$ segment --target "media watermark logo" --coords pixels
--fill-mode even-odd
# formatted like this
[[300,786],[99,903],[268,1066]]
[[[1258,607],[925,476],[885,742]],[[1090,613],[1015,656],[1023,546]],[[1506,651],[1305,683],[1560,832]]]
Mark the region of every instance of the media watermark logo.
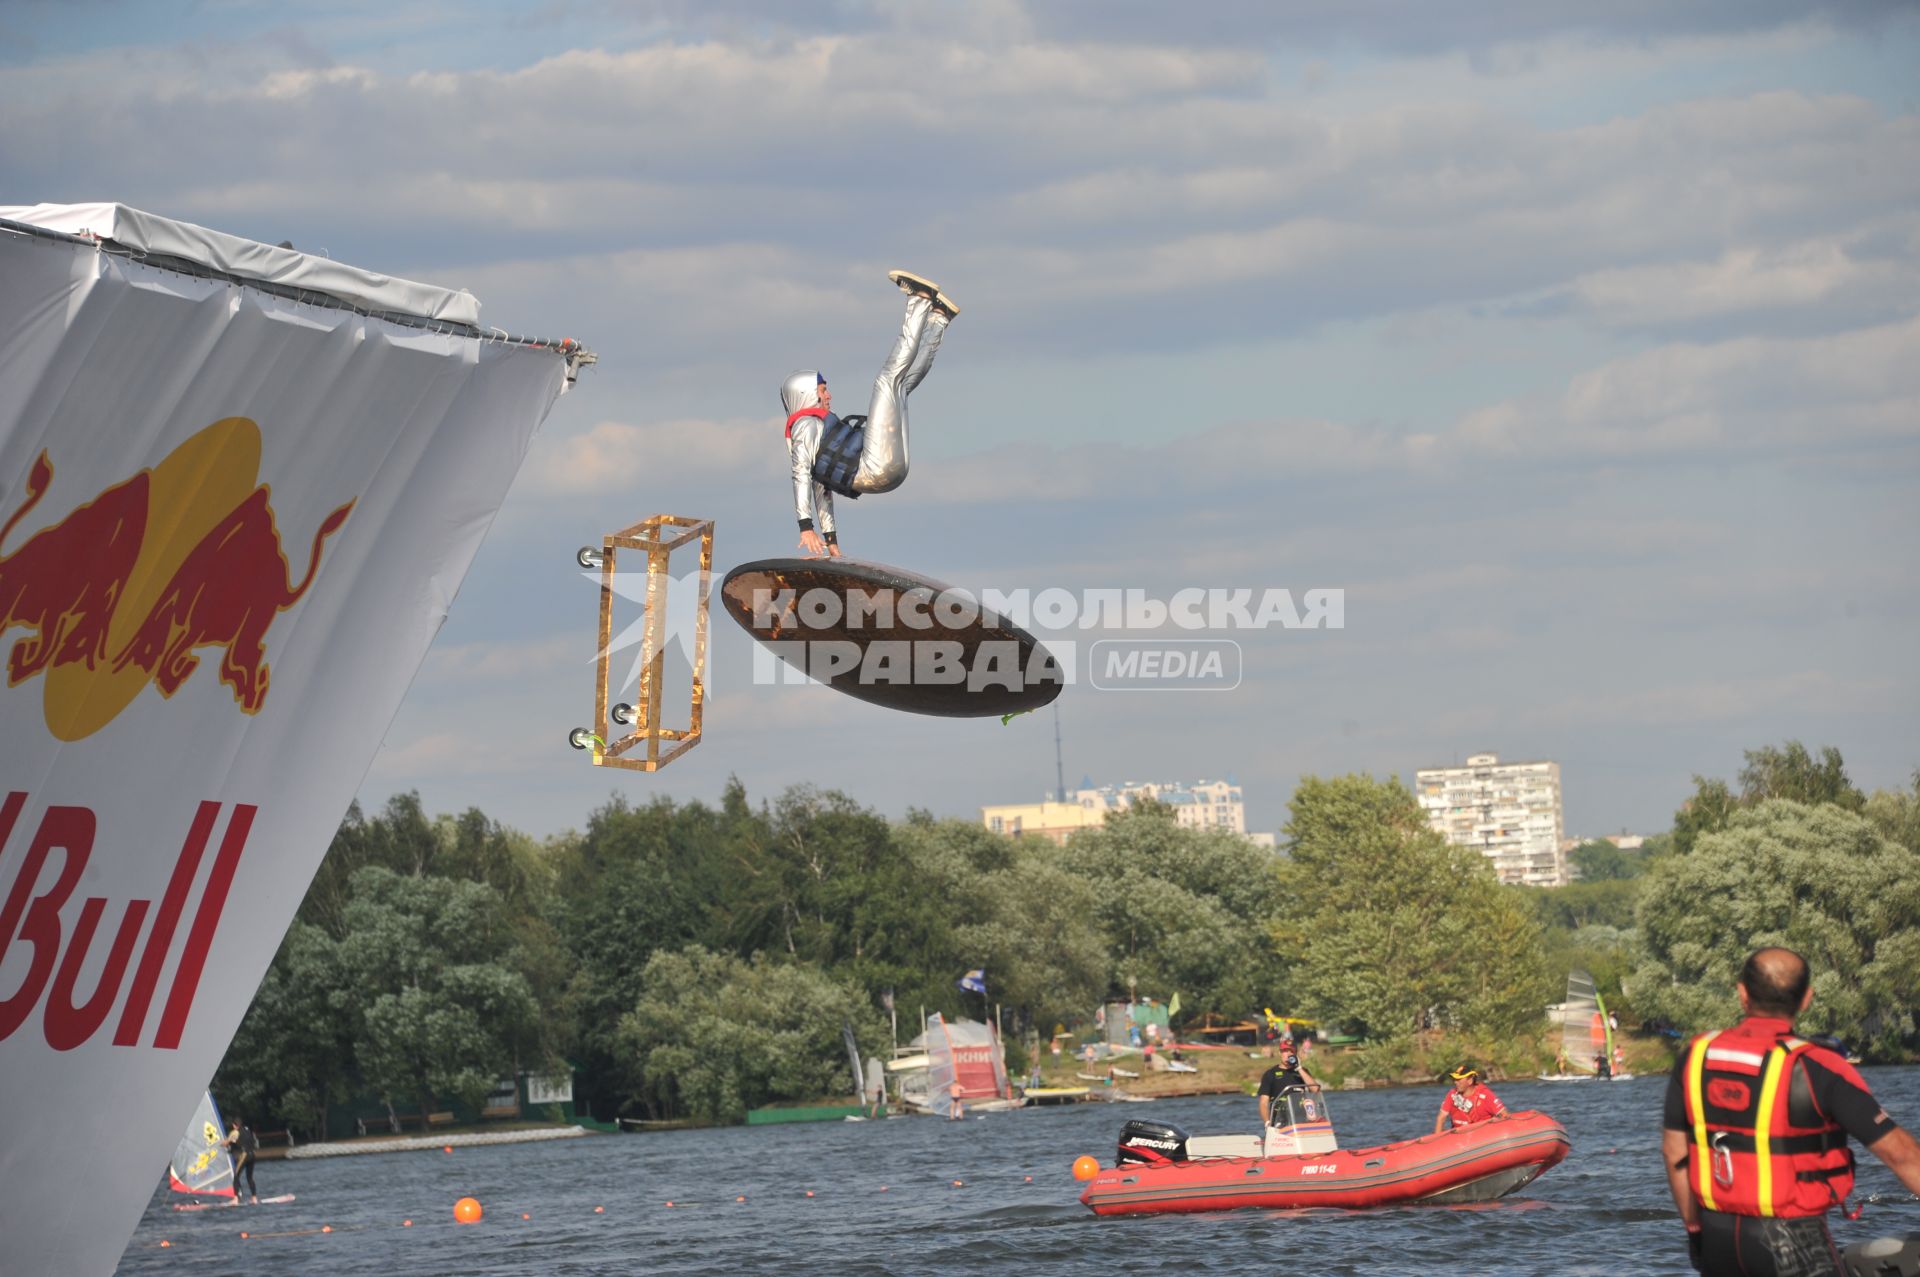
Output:
[[[1345,628],[1344,590],[1313,588],[1296,597],[1288,589],[1187,589],[1162,600],[1139,590],[982,592],[925,588],[896,591],[865,586],[845,590],[818,586],[802,589],[757,589],[752,593],[749,629],[762,641],[753,661],[755,683],[820,681],[873,687],[907,685],[963,687],[971,694],[997,687],[1015,693],[1045,684],[1085,683],[1105,691],[1229,691],[1241,685],[1245,653],[1237,639],[1201,637],[1198,631],[1324,630]],[[1066,636],[1096,630],[1129,634],[1124,638],[1083,639]]]
[[1093,642],[1088,653],[1087,679],[1092,686],[1102,691],[1229,691],[1241,685],[1243,652],[1238,642],[1226,639],[1172,641],[1149,639],[1104,639]]
[[[971,591],[953,587],[888,588],[864,582],[787,588],[758,588],[722,604],[753,637],[750,681],[758,686],[818,683],[875,689],[883,700],[887,689],[921,689],[933,695],[1016,693],[1046,685],[1089,686],[1105,692],[1232,691],[1246,675],[1246,635],[1346,629],[1344,588],[1192,587],[1161,596],[1137,589]],[[608,654],[631,651],[630,686],[643,666],[678,646],[688,661],[698,646],[698,573],[689,573],[664,588],[670,605],[648,625],[638,618],[608,634]],[[615,572],[612,592],[630,604],[643,604],[650,594],[647,572]],[[601,574],[582,573],[598,586]]]

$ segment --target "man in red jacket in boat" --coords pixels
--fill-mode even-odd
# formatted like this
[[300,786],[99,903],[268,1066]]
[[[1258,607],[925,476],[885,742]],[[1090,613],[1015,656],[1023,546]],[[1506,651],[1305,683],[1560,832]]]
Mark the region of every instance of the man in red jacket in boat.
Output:
[[1449,1074],[1454,1086],[1444,1099],[1435,1123],[1434,1134],[1442,1133],[1450,1116],[1456,1129],[1505,1115],[1507,1109],[1490,1088],[1478,1081],[1478,1071],[1469,1065],[1463,1064]]

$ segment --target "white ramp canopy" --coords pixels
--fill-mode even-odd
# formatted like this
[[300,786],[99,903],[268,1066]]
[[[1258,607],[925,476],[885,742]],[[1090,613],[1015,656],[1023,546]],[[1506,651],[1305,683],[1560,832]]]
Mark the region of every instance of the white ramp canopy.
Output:
[[543,419],[589,354],[575,345],[481,331],[476,299],[109,204],[0,208],[0,661],[0,1023],[0,1176],[0,1268],[26,1273],[111,1274],[222,1055]]

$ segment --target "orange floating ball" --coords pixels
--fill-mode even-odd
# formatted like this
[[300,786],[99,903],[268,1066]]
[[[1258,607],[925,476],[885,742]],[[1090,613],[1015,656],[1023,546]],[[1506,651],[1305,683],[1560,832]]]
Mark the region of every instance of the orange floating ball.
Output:
[[1100,1167],[1098,1160],[1090,1155],[1082,1155],[1073,1162],[1072,1172],[1075,1178],[1082,1181],[1091,1180],[1099,1173]]
[[453,1213],[458,1223],[469,1224],[477,1222],[483,1217],[483,1208],[476,1198],[469,1196],[460,1199],[454,1204]]
[[1033,1178],[1030,1174],[1024,1177],[1024,1182],[1029,1183],[1033,1182]]
[[332,1230],[330,1225],[323,1225],[320,1231],[324,1234],[330,1234]]
[[594,1213],[599,1214],[604,1212],[604,1205],[597,1205],[594,1209]]
[[521,1218],[524,1220],[530,1220],[530,1213],[523,1212]]
[[409,1228],[413,1226],[413,1222],[410,1218],[403,1220],[403,1227],[407,1227]]
[[241,1239],[247,1239],[250,1237],[250,1233],[246,1231],[242,1231],[239,1235]]
[[168,1248],[172,1245],[169,1240],[162,1239],[159,1244],[161,1248]]
[[813,1190],[806,1190],[805,1195],[806,1197],[811,1198],[815,1195]]
[[951,1181],[952,1186],[957,1188],[964,1186],[963,1181],[958,1179]]
[[450,1155],[453,1151],[453,1146],[443,1146],[443,1152]]
[[674,1202],[670,1200],[665,1202],[665,1208],[674,1208]]
[[736,1197],[736,1202],[740,1203],[744,1203],[747,1199],[742,1195]]

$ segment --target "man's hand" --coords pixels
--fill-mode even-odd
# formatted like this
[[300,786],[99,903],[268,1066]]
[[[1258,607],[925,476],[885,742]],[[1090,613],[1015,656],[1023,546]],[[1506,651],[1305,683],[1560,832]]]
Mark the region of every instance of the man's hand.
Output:
[[842,551],[840,545],[836,541],[827,545],[828,553],[830,557],[842,557]]
[[808,557],[819,557],[827,553],[827,548],[821,536],[814,529],[805,529],[800,534],[800,547]]

